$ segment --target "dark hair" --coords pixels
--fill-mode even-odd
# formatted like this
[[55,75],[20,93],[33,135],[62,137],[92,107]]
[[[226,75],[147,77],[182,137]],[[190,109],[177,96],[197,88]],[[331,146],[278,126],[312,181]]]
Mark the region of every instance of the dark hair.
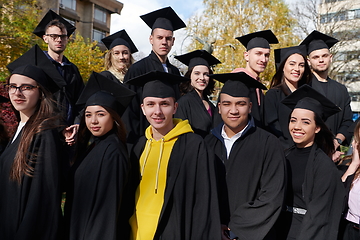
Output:
[[281,89],[286,96],[292,93],[288,91],[288,89],[284,80],[283,71],[286,62],[289,57],[295,54],[299,54],[303,57],[305,63],[305,67],[304,72],[302,77],[299,81],[298,83],[298,87],[299,87],[305,84],[309,84],[311,80],[311,71],[309,65],[308,65],[306,57],[302,55],[298,53],[294,53],[294,54],[292,54],[281,63],[275,74],[272,79],[270,84],[270,88],[277,88]]
[[320,127],[321,128],[319,132],[315,134],[315,139],[314,141],[317,145],[319,147],[324,151],[326,155],[327,155],[331,158],[335,151],[334,145],[333,140],[334,142],[334,136],[320,116],[316,113],[314,111],[314,118],[316,126]]
[[47,31],[49,27],[55,26],[59,28],[60,28],[60,29],[62,33],[66,32],[66,34],[68,34],[67,31],[66,26],[61,22],[57,19],[55,19],[51,21],[46,25],[45,30],[45,34],[46,32]]
[[[72,162],[73,163],[83,157],[84,152],[85,153],[88,146],[89,141],[92,135],[88,128],[87,128],[85,120],[85,113],[84,113],[81,118],[78,134],[75,156],[75,157]],[[119,114],[114,110],[110,108],[105,106],[100,106],[102,107],[108,112],[113,119],[114,121],[113,127],[111,131],[113,131],[124,145],[126,150],[126,133],[125,126]]]
[[[50,92],[41,86],[42,85],[38,83],[40,96],[35,112],[31,115],[26,124],[22,130],[21,140],[19,144],[18,149],[15,156],[14,161],[10,170],[10,179],[19,183],[20,185],[23,174],[32,177],[34,172],[34,168],[30,164],[36,161],[37,153],[33,152],[29,153],[30,144],[31,145],[35,135],[40,133],[46,130],[60,127],[60,115],[53,100]],[[12,107],[16,114],[18,118],[19,112]]]
[[[195,66],[187,70],[184,76],[185,78],[189,78],[190,80],[190,81],[188,81],[180,83],[179,88],[180,88],[181,96],[184,95],[194,89],[194,88],[191,84],[191,78],[191,74]],[[214,92],[215,86],[215,81],[211,78],[209,78],[209,82],[206,88],[204,89],[203,94],[204,96],[208,96],[212,94]],[[213,72],[211,68],[207,68],[209,69],[209,74],[213,74]]]

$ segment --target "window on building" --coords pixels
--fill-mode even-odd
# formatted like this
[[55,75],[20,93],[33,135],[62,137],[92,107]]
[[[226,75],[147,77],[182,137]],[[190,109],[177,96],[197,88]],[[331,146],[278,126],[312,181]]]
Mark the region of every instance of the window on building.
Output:
[[93,41],[97,41],[100,42],[102,38],[103,39],[106,35],[106,32],[96,29],[93,29]]
[[106,23],[106,10],[105,10],[101,8],[96,6],[94,10],[94,19],[103,23]]
[[76,10],[76,0],[60,0],[60,7],[64,7],[69,8],[75,10]]
[[351,11],[354,11],[354,18],[360,18],[360,9],[356,9]]

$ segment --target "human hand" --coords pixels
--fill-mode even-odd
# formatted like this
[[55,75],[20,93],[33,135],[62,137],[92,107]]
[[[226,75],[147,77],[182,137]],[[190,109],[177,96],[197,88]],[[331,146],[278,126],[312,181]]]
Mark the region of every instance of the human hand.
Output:
[[63,134],[65,138],[65,142],[70,146],[74,145],[76,141],[76,137],[79,127],[79,125],[77,124],[75,124],[68,127],[63,130]]

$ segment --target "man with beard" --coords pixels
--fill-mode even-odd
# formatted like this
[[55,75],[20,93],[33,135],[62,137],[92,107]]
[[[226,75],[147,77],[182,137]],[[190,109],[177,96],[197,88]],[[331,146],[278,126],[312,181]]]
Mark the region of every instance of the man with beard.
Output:
[[54,97],[57,103],[57,105],[66,123],[70,127],[66,128],[65,134],[67,143],[71,146],[74,142],[74,136],[77,132],[78,124],[74,124],[76,118],[81,110],[81,107],[77,107],[76,103],[84,87],[84,84],[79,71],[77,67],[66,58],[64,54],[70,35],[75,31],[75,27],[60,16],[51,10],[50,9],[40,22],[33,32],[35,34],[43,39],[45,43],[47,43],[48,47],[47,51],[44,52],[54,66],[54,70],[59,72],[67,84],[58,92],[54,93]]
[[[329,117],[326,121],[326,123],[330,130],[335,135],[334,144],[336,150],[343,142],[349,143],[352,136],[348,131],[348,129],[352,123],[352,112],[350,104],[350,97],[346,87],[342,84],[334,80],[330,79],[328,75],[332,60],[332,55],[329,49],[338,42],[338,40],[315,30],[305,38],[301,44],[307,46],[308,62],[312,70],[313,75],[311,84],[314,89],[321,93],[342,109],[342,111]],[[333,161],[338,161],[342,152],[338,151],[333,156]]]

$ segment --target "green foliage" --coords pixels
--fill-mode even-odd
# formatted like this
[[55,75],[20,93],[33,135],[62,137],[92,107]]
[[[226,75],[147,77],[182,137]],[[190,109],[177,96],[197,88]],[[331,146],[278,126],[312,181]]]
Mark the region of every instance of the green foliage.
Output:
[[90,42],[88,38],[85,42],[83,38],[80,34],[76,34],[75,38],[70,40],[65,51],[65,56],[73,63],[79,68],[82,77],[85,82],[87,81],[93,71],[100,72],[104,70],[104,61],[103,56],[104,54],[97,45],[97,41]]
[[[249,33],[269,29],[271,29],[279,39],[280,44],[272,45],[273,49],[295,45],[299,43],[299,38],[293,35],[293,28],[297,21],[291,16],[290,11],[283,0],[204,0],[203,2],[205,9],[202,13],[191,17],[187,25],[188,35],[192,36],[192,42],[189,46],[188,50],[201,49],[203,45],[195,40],[195,36],[209,42],[215,41],[213,54],[223,63],[215,68],[216,73],[224,73],[229,72],[238,67],[245,67],[246,63],[244,59],[243,54],[245,47],[235,38]],[[275,67],[273,57],[271,57],[265,72],[260,76],[265,84],[268,84],[275,72]]]

